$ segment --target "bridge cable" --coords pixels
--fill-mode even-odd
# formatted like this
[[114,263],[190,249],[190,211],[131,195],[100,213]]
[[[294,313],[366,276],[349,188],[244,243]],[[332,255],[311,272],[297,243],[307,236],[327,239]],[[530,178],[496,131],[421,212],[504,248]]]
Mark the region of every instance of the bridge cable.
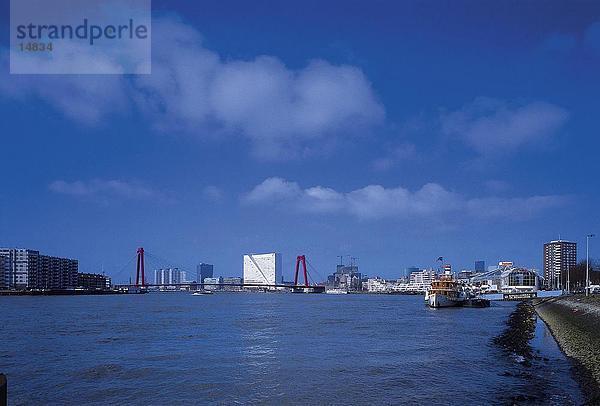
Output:
[[[322,279],[324,283],[326,280],[327,279],[323,279],[323,277],[313,265],[307,260],[306,261],[310,269],[314,271],[318,277]],[[312,280],[312,276],[307,272],[308,273],[311,280]],[[316,281],[315,284],[317,284]],[[314,280],[313,281],[314,283]]]
[[114,272],[113,277],[115,280],[122,275],[123,271],[128,267],[137,259],[137,255],[132,256],[129,261],[115,273]]

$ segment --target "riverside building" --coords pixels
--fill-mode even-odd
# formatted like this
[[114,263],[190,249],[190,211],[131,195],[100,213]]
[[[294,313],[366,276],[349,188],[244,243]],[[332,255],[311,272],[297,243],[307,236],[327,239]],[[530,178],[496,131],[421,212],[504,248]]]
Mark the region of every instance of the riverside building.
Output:
[[437,279],[437,273],[433,270],[424,269],[410,274],[409,284],[413,290],[418,291],[426,291],[431,285],[431,283]]
[[334,273],[328,276],[327,285],[336,288],[346,290],[357,291],[362,290],[362,285],[363,277],[359,270],[358,266],[353,264],[351,265],[338,264]]
[[154,279],[156,285],[170,285],[183,283],[181,281],[181,271],[177,268],[168,268],[166,269],[158,269],[154,271]]
[[77,285],[78,261],[73,259],[63,258],[44,255],[35,250],[18,248],[0,248],[0,256],[6,258],[1,262],[4,262],[4,288],[12,290],[41,289],[73,289]]
[[9,261],[8,257],[4,256],[0,256],[0,290],[3,290],[8,289],[9,265]]
[[111,288],[111,278],[101,274],[83,273],[79,273],[78,278],[77,287],[88,290],[107,290]]
[[503,293],[508,294],[531,293],[536,293],[540,285],[540,279],[537,273],[534,269],[528,269],[514,266],[513,262],[504,261],[499,263],[499,266],[482,274],[478,274],[470,278],[470,283],[479,288],[482,293]]
[[214,267],[212,264],[203,263],[199,263],[196,268],[197,272],[197,277],[196,281],[203,287],[203,282],[205,278],[211,278],[213,277]]
[[245,284],[269,285],[273,285],[282,283],[282,257],[280,253],[266,253],[262,254],[248,254],[243,256],[243,279]]
[[204,279],[203,282],[204,289],[209,290],[220,290],[221,288],[220,284],[224,283],[221,277],[210,277]]
[[543,259],[543,268],[545,283],[545,287],[552,290],[563,289],[566,285],[567,275],[569,270],[577,265],[577,243],[563,240],[555,240],[544,244]]
[[[223,290],[232,291],[239,291],[241,290],[242,278],[238,277],[224,277],[222,278]],[[227,285],[233,285],[231,286],[225,286]]]

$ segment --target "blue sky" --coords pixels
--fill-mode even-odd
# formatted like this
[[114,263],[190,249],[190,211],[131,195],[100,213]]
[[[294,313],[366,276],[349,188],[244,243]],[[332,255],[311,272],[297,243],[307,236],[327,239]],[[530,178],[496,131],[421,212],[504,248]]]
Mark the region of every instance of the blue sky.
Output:
[[[8,74],[8,2],[3,2],[0,90],[1,140],[0,245],[30,247],[51,254],[79,258],[82,271],[104,270],[120,281],[128,276],[126,265],[138,245],[189,270],[199,261],[211,262],[220,275],[240,275],[243,253],[277,251],[284,253],[285,276],[290,279],[295,255],[305,254],[321,276],[333,271],[338,255],[354,255],[364,273],[397,278],[406,266],[435,266],[435,259],[442,255],[457,269],[472,267],[475,260],[512,260],[523,266],[541,267],[542,243],[560,237],[580,242],[580,257],[585,256],[585,234],[600,231],[598,182],[600,135],[600,4],[596,2],[352,2],[189,2],[153,1],[153,73],[149,76],[53,76]],[[599,242],[593,241],[592,254],[597,256]]]

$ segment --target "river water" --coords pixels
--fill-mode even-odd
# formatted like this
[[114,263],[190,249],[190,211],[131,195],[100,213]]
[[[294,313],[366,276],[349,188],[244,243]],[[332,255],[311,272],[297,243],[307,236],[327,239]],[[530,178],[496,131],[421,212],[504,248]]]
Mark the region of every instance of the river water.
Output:
[[[9,404],[241,404],[252,403],[275,404],[509,404],[516,398],[524,403],[577,404],[581,398],[578,387],[570,376],[569,364],[541,323],[533,345],[541,355],[538,365],[523,374],[523,366],[492,343],[492,338],[503,331],[505,321],[515,305],[509,302],[494,302],[490,308],[428,309],[420,296],[267,294],[234,293],[194,296],[187,293],[155,293],[144,295],[43,297],[0,297],[3,321],[0,333],[0,371],[7,375],[9,382]],[[527,398],[528,393],[541,389],[545,398]]]

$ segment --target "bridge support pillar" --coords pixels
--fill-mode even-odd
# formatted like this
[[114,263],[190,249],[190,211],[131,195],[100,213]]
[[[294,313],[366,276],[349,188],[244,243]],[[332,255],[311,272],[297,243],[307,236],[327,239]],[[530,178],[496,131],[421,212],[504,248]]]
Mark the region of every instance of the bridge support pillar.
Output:
[[295,271],[295,273],[294,286],[298,286],[298,275],[300,263],[302,263],[303,268],[304,282],[305,286],[309,288],[309,284],[307,274],[306,259],[304,255],[299,255],[301,256],[297,256]]
[[141,247],[137,249],[137,256],[136,279],[136,287],[139,287],[140,283],[140,274],[141,276],[141,286],[144,287],[145,285],[145,273],[144,248]]

